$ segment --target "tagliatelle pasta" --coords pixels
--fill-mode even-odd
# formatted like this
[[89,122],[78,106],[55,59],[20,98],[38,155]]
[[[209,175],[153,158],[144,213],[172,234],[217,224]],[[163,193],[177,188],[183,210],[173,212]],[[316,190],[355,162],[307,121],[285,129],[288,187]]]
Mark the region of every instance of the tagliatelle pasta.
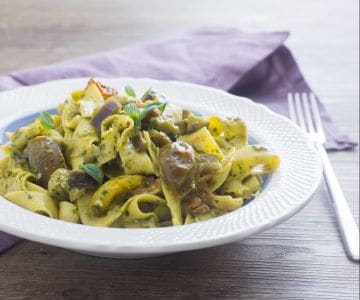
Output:
[[248,145],[247,129],[244,122],[237,118],[221,118],[217,116],[205,116],[165,103],[164,98],[150,89],[140,97],[136,97],[136,92],[129,85],[125,89],[127,95],[120,95],[117,91],[91,79],[85,89],[72,92],[67,100],[58,106],[58,114],[41,113],[36,120],[12,133],[7,133],[9,144],[3,146],[5,157],[0,162],[0,195],[15,204],[35,213],[69,222],[106,227],[145,228],[189,224],[220,216],[241,207],[245,200],[250,200],[260,192],[262,187],[262,175],[274,172],[279,166],[279,157],[260,145]]

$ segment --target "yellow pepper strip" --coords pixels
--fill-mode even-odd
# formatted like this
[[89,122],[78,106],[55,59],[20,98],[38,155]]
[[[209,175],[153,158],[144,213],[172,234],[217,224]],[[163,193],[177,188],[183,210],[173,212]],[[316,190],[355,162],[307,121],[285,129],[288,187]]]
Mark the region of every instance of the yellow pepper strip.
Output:
[[221,119],[222,118],[220,118],[216,116],[211,116],[208,118],[209,124],[209,126],[208,127],[211,134],[215,137],[219,136],[223,133],[224,129],[223,123]]
[[144,177],[139,175],[126,175],[120,176],[111,179],[98,188],[91,200],[90,208],[93,209],[103,210],[107,209],[114,199],[116,197],[124,197],[129,192],[134,189],[138,187],[143,183]]

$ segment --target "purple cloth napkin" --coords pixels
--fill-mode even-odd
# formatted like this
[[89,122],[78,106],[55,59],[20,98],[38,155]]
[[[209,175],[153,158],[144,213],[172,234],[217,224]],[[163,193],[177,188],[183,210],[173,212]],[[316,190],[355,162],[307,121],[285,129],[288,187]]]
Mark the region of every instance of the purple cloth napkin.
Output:
[[[26,85],[31,85],[55,79],[77,77],[117,77],[122,76],[145,77],[157,79],[185,81],[210,86],[228,91],[234,94],[248,97],[255,101],[266,105],[276,112],[288,116],[287,97],[287,92],[307,92],[312,91],[304,79],[290,51],[283,45],[289,34],[285,32],[245,33],[236,29],[222,28],[206,28],[165,40],[146,43],[142,43],[90,56],[29,70],[17,71],[0,77],[0,90],[6,90]],[[328,138],[327,149],[340,150],[353,148],[356,144],[345,135],[341,134],[334,125],[323,105],[319,103],[324,126]],[[0,253],[17,242],[21,239],[0,233]]]

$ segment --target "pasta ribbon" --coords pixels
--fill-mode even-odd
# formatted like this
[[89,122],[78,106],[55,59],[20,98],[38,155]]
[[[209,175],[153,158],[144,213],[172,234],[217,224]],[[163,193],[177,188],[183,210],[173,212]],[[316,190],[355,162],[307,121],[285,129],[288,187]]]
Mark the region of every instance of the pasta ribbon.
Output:
[[243,198],[233,198],[232,196],[228,195],[215,195],[212,201],[213,205],[216,207],[225,211],[231,211],[240,208],[243,204]]
[[15,204],[33,212],[51,217],[52,218],[58,218],[58,210],[56,202],[48,195],[49,194],[44,192],[26,191],[16,191],[14,192],[7,193],[4,197]]
[[98,159],[100,166],[116,158],[118,153],[119,153],[125,174],[131,175],[136,174],[150,175],[155,173],[154,167],[148,153],[145,151],[140,152],[136,150],[130,139],[134,134],[134,122],[128,115],[113,115],[104,120],[101,129],[101,137],[100,154]]
[[36,176],[28,171],[21,169],[15,161],[9,157],[7,157],[0,160],[0,195],[4,195],[9,192],[17,191],[22,190],[27,190],[30,183],[30,180],[34,181],[38,180]]
[[232,118],[222,119],[216,116],[211,116],[208,118],[209,122],[209,130],[211,134],[215,137],[221,148],[227,148],[234,147],[238,149],[246,145],[248,137],[247,136],[247,129],[245,123],[239,118]]
[[[221,193],[226,193],[235,195],[239,197],[247,196],[254,190],[254,186],[259,189],[261,183],[258,178],[257,175],[267,174],[274,171],[278,168],[280,162],[279,157],[269,152],[266,148],[253,145],[248,145],[237,150],[231,157],[232,165],[230,173],[228,177],[225,181],[220,190]],[[247,185],[251,184],[250,189]]]
[[161,181],[162,188],[166,201],[167,205],[169,208],[171,213],[172,221],[172,225],[175,226],[182,225],[183,223],[182,215],[181,210],[181,199],[175,195],[162,179]]
[[158,157],[159,155],[159,148],[157,147],[156,146],[151,139],[149,134],[147,131],[143,131],[142,134],[146,142],[147,151],[151,160],[155,175],[158,176],[160,176],[160,170]]
[[[94,214],[90,208],[91,193],[85,193],[77,200],[81,221],[83,224],[96,226],[107,227],[113,226],[116,227],[158,227],[161,220],[166,217],[166,213],[159,214],[159,206],[163,208],[160,211],[167,209],[165,200],[157,196],[149,194],[142,194],[131,197],[123,205],[112,205],[104,216],[98,216]],[[143,209],[145,205],[147,209]]]
[[28,141],[29,140],[36,136],[40,134],[41,130],[40,127],[40,123],[39,121],[35,121],[35,122],[28,125],[20,128],[16,131],[13,133],[6,133],[6,134],[9,139],[11,143],[11,147],[17,150],[22,150],[26,145]]
[[208,183],[208,187],[209,187],[211,191],[215,191],[219,188],[220,188],[223,183],[224,183],[230,172],[232,163],[230,162],[228,162],[225,166],[224,165],[220,174],[212,178],[213,179],[209,182]]
[[198,152],[203,153],[209,154],[213,154],[217,155],[220,161],[222,160],[223,156],[223,155],[222,151],[209,131],[206,127],[204,127],[200,129],[199,130],[187,135],[180,136],[180,139],[194,147]]
[[65,201],[61,201],[63,202],[59,202],[59,219],[67,222],[76,223],[80,223],[80,218],[77,206],[75,204]]
[[120,141],[117,146],[123,166],[125,174],[137,174],[150,175],[155,173],[151,160],[149,156],[146,151],[140,152],[136,150],[134,146],[130,140],[134,133],[134,123],[131,118],[130,127],[125,129],[121,136]]
[[224,214],[224,211],[216,208],[214,208],[209,211],[209,212],[202,214],[194,214],[194,215],[189,213],[186,215],[184,224],[190,224],[208,220],[222,215]]
[[78,102],[79,100],[80,110],[81,116],[85,118],[91,118],[94,114],[95,111],[104,103],[104,99],[98,87],[94,81],[90,80],[81,97],[76,98]]
[[81,120],[75,130],[70,139],[68,139],[67,144],[66,152],[69,163],[70,162],[72,169],[78,169],[82,164],[87,163],[86,158],[94,158],[93,151],[94,151],[93,147],[94,143],[99,141],[99,138],[95,130],[88,119],[81,119]]
[[17,205],[34,212],[48,216],[52,218],[57,218],[58,214],[57,203],[51,198],[46,190],[30,181],[36,181],[37,177],[33,174],[18,167],[14,161],[8,157],[0,160],[0,195]]

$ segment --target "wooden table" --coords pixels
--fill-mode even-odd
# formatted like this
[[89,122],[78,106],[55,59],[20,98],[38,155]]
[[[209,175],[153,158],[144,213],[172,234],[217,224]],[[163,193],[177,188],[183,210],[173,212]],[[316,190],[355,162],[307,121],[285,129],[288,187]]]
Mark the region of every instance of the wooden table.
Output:
[[[327,190],[322,186],[310,204],[296,216],[274,228],[244,241],[210,249],[149,259],[121,260],[94,258],[31,242],[23,242],[0,256],[0,299],[98,299],[159,298],[214,299],[218,298],[273,299],[353,299],[359,298],[359,265],[349,261],[344,253],[333,211],[329,203]],[[357,141],[359,136],[359,85],[359,56],[358,0],[343,1],[307,0],[299,1],[233,0],[225,1],[209,0],[195,1],[167,0],[91,1],[69,0],[56,1],[36,0],[0,0],[0,73],[5,73],[15,69],[32,67],[130,44],[134,42],[167,36],[206,24],[232,25],[247,30],[289,30],[293,33],[287,43],[296,57],[308,81],[326,104],[338,126]],[[331,159],[353,212],[359,222],[359,157],[357,151],[331,153]]]

